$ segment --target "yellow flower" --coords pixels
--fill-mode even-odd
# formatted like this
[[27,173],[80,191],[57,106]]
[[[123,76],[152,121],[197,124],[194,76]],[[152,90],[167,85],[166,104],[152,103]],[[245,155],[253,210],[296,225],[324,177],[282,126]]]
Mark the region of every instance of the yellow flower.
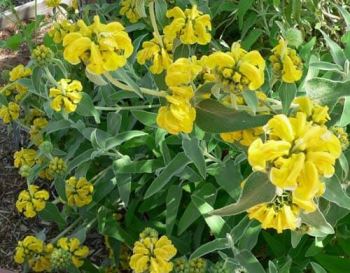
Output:
[[65,162],[62,158],[57,157],[53,157],[50,161],[49,163],[48,170],[50,176],[52,176],[64,174],[67,169],[67,166]]
[[128,57],[133,53],[133,46],[131,40],[121,24],[117,22],[106,24],[101,23],[99,17],[95,15],[94,19],[94,23],[87,27],[84,22],[80,20],[76,24],[80,27],[79,31],[69,33],[63,38],[64,54],[65,60],[74,65],[79,64],[82,60],[85,64],[88,72],[95,74],[102,74],[108,71],[113,71],[125,65]]
[[19,241],[15,251],[14,259],[16,263],[21,264],[28,262],[29,267],[35,272],[41,272],[50,270],[50,254],[53,248],[52,244],[44,244],[44,242],[37,238],[33,236],[27,236],[21,241]]
[[69,33],[77,30],[77,25],[72,23],[65,19],[60,22],[55,22],[52,27],[48,32],[48,35],[53,38],[53,41],[58,44],[62,42],[64,37]]
[[19,193],[18,199],[16,203],[16,207],[19,212],[24,214],[26,218],[32,218],[36,216],[36,214],[44,209],[46,205],[46,202],[49,198],[49,193],[45,190],[39,190],[39,187],[35,185],[29,185],[28,190],[24,190]]
[[3,105],[1,106],[0,111],[0,117],[3,121],[6,124],[18,119],[20,112],[20,107],[17,103],[13,102],[9,102],[7,106]]
[[30,76],[31,76],[32,72],[33,71],[29,68],[24,67],[24,65],[23,64],[19,64],[9,72],[10,80],[11,81],[16,81],[16,80]]
[[168,67],[166,76],[165,80],[167,85],[170,87],[190,84],[197,76],[202,70],[202,67],[199,65],[194,63],[191,59],[183,58],[179,58],[173,63]]
[[207,263],[203,258],[195,258],[197,259],[192,259],[188,261],[188,272],[205,273],[206,273]]
[[68,205],[73,206],[81,207],[89,204],[92,200],[93,185],[84,178],[81,178],[77,179],[77,178],[73,176],[66,180],[66,190],[65,188],[67,198],[68,200]]
[[133,254],[130,259],[130,267],[137,273],[149,272],[150,273],[168,273],[172,271],[174,265],[169,261],[176,255],[177,251],[170,240],[165,236],[163,236],[158,239],[158,237],[152,237],[140,238],[140,240],[135,242],[133,250]]
[[82,97],[82,92],[81,94],[83,88],[80,81],[76,80],[62,79],[59,82],[57,87],[50,88],[49,97],[53,98],[50,105],[52,109],[58,112],[63,108],[65,112],[70,113],[75,111]]
[[221,84],[226,91],[237,93],[248,89],[251,90],[256,90],[264,84],[264,76],[265,62],[264,60],[258,51],[252,51],[248,52],[241,48],[239,43],[233,43],[230,52],[216,52],[210,55],[207,60],[207,64],[212,70],[215,76],[215,81]]
[[253,207],[248,210],[248,217],[251,219],[256,219],[262,224],[262,228],[265,229],[271,228],[276,229],[278,233],[282,233],[286,229],[294,230],[298,227],[300,222],[299,218],[300,210],[297,205],[292,202],[290,193],[284,193],[283,195],[275,197],[275,199],[270,203],[265,203],[259,204]]
[[270,58],[272,65],[274,73],[280,77],[281,77],[284,82],[289,83],[293,83],[300,80],[302,76],[303,71],[302,70],[302,63],[300,58],[297,54],[295,50],[287,47],[287,42],[281,38],[278,45],[272,49],[273,54]]
[[159,40],[155,36],[151,41],[147,41],[143,42],[141,50],[137,54],[137,60],[139,64],[144,65],[146,61],[150,60],[152,64],[150,68],[151,73],[156,74],[160,74],[169,67],[172,62],[171,47],[167,47],[163,41],[164,47],[161,44]]
[[248,129],[240,131],[221,133],[220,136],[224,141],[231,143],[238,142],[242,145],[244,146],[248,146],[263,133],[263,129],[262,127],[258,127],[256,128]]
[[31,127],[29,132],[31,141],[36,145],[40,145],[43,141],[43,136],[41,132],[41,130],[47,126],[48,122],[49,121],[45,118],[37,118],[33,120],[33,123]]
[[70,252],[73,265],[78,268],[82,266],[84,262],[84,259],[88,256],[89,252],[89,248],[87,246],[81,245],[79,239],[75,238],[69,238],[63,237],[58,240],[57,244],[58,248],[60,248],[68,252]]
[[136,9],[137,7],[137,1],[133,0],[122,0],[120,3],[120,14],[126,16],[131,23],[136,23],[140,18],[140,17]]
[[21,150],[14,153],[14,166],[17,168],[19,168],[23,166],[27,166],[31,167],[36,163],[37,153],[34,149],[27,149],[21,148]]
[[54,8],[59,6],[61,2],[61,0],[45,0],[45,4],[49,7]]
[[172,9],[167,11],[166,16],[169,18],[173,18],[172,22],[168,25],[164,27],[164,31],[165,39],[172,43],[178,37],[183,44],[193,44],[197,43],[203,45],[208,44],[211,40],[211,36],[210,32],[212,27],[210,15],[204,14],[198,10],[196,4],[190,9],[185,9],[185,11],[178,7]]

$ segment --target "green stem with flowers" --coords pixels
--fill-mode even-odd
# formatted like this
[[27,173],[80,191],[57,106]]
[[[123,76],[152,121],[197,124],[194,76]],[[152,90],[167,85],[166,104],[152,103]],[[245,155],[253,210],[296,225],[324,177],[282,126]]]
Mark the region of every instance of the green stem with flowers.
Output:
[[154,30],[154,34],[159,41],[160,44],[162,48],[164,48],[163,39],[162,41],[162,36],[161,36],[157,25],[155,13],[155,2],[153,1],[151,1],[149,5],[149,10],[151,22],[152,26]]

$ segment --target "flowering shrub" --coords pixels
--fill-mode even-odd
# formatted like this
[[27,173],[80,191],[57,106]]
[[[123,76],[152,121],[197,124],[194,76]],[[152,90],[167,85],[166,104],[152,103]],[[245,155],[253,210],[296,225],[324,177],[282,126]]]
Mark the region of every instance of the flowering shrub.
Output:
[[[26,218],[38,217],[57,227],[57,237],[47,239],[44,233],[29,235],[19,242],[15,252],[15,261],[31,271],[170,273],[215,272],[317,272],[346,272],[335,269],[338,264],[349,269],[348,250],[350,198],[348,194],[348,140],[346,127],[349,123],[349,34],[343,36],[344,50],[324,32],[320,32],[330,51],[325,53],[310,36],[304,43],[302,22],[288,17],[278,2],[257,4],[252,1],[148,1],[123,0],[112,3],[67,6],[55,1],[45,1],[54,10],[53,23],[42,43],[33,48],[31,60],[27,66],[19,65],[10,71],[8,84],[1,88],[0,103],[0,116],[4,123],[17,126],[28,132],[31,142],[14,154],[14,165],[27,182],[28,188],[20,192],[15,208]],[[104,237],[106,254],[102,263],[93,263],[89,258],[94,251],[88,242],[91,233],[97,233]],[[256,12],[265,8],[277,12],[276,23],[258,19]],[[350,14],[339,5],[339,12],[350,25]],[[66,18],[57,17],[65,8]]]

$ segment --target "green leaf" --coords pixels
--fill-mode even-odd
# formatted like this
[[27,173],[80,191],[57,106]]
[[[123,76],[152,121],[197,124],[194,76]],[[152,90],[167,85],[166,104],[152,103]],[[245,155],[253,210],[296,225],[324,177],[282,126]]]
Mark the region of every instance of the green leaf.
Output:
[[347,209],[350,210],[350,198],[346,192],[342,187],[340,181],[336,175],[335,174],[332,178],[326,179],[325,180],[326,186],[326,190],[323,196],[322,197],[333,203],[337,204],[339,206]]
[[316,273],[327,273],[327,272],[323,267],[316,263],[312,262],[310,262],[310,263],[312,267],[315,272]]
[[346,60],[346,57],[342,48],[329,37],[325,32],[320,29],[319,30],[322,34],[330,50],[330,52],[335,63],[343,67]]
[[320,254],[314,257],[317,262],[329,272],[332,273],[344,273],[349,271],[350,265],[350,259],[346,258],[337,257],[323,254]]
[[52,221],[58,224],[59,227],[64,227],[66,224],[66,222],[61,214],[58,209],[57,206],[50,202],[47,202],[45,207],[44,210],[40,211],[39,214],[40,218],[45,221],[52,222]]
[[253,0],[240,0],[238,6],[238,15],[239,25],[239,29],[242,29],[243,24],[243,20],[244,16],[255,1]]
[[186,137],[184,137],[182,141],[182,147],[183,145],[184,152],[187,157],[192,160],[202,177],[205,178],[206,176],[206,165],[202,150],[200,148],[198,139],[194,137],[190,139]]
[[122,115],[118,113],[114,112],[109,112],[107,115],[107,132],[111,134],[111,135],[115,135],[119,133],[120,128],[122,120]]
[[259,102],[255,91],[246,90],[242,92],[243,97],[245,101],[255,115],[258,105]]
[[146,132],[134,130],[135,131],[129,131],[123,132],[117,135],[118,136],[111,137],[106,140],[106,150],[109,150],[114,148],[117,146],[118,146],[127,141],[137,137],[148,135]]
[[155,125],[156,121],[157,114],[156,113],[140,110],[133,110],[131,112],[135,118],[143,124],[147,126],[150,126]]
[[190,162],[190,161],[187,156],[183,153],[178,153],[163,170],[160,174],[152,183],[147,190],[145,194],[144,198],[148,198],[163,189],[173,176],[181,172]]
[[309,229],[308,232],[309,235],[317,237],[323,237],[329,234],[333,234],[334,230],[332,226],[327,222],[324,216],[321,211],[318,208],[316,211],[311,213],[305,214],[301,214],[301,216],[302,222],[312,227],[312,229]]
[[166,25],[167,19],[166,15],[167,9],[167,4],[165,0],[158,0],[156,1],[155,2],[155,12],[156,18],[158,22],[162,27],[162,28]]
[[282,109],[284,114],[288,113],[290,106],[295,97],[297,92],[297,88],[295,84],[295,83],[290,84],[288,83],[282,83],[279,89],[278,89],[280,100],[281,98],[282,105]]
[[5,48],[7,48],[13,50],[18,50],[20,46],[23,41],[24,38],[21,33],[20,33],[13,35],[9,37],[9,38],[4,41],[1,41],[0,46],[0,47]]
[[333,5],[337,7],[340,13],[344,19],[345,22],[348,30],[350,29],[350,14],[346,9],[339,5]]
[[244,111],[238,111],[226,107],[217,101],[211,99],[207,99],[200,102],[196,107],[196,124],[203,130],[207,132],[216,133],[229,132],[242,130],[252,128],[259,127],[265,125],[272,116],[270,115],[261,115],[253,116],[248,113]]
[[70,128],[71,126],[71,122],[67,120],[64,119],[57,121],[49,121],[48,125],[42,130],[48,134],[58,131],[59,131]]
[[125,207],[127,207],[129,200],[131,192],[131,175],[129,174],[120,174],[118,175],[117,175],[115,179],[116,179],[120,197],[121,199],[124,203]]
[[234,161],[230,160],[225,163],[225,165],[220,168],[218,173],[215,177],[217,183],[235,200],[237,200],[239,196],[241,190],[240,186],[243,179],[239,169],[239,165],[236,165]]
[[339,127],[344,127],[350,124],[350,97],[345,97],[344,105],[343,107],[343,111],[341,115],[341,117],[338,124]]
[[271,261],[269,261],[268,264],[269,268],[268,266],[268,273],[279,273],[277,268],[273,262]]
[[259,29],[254,29],[248,32],[250,33],[243,39],[242,44],[242,48],[244,48],[246,50],[250,50],[251,48],[254,44],[264,32],[263,30]]
[[263,267],[262,266],[253,254],[249,251],[244,250],[235,255],[235,259],[248,271],[246,272],[259,273],[266,273]]
[[245,231],[239,242],[239,249],[252,250],[255,246],[257,243],[261,229],[261,224],[258,222],[256,221],[252,223]]
[[93,200],[97,203],[99,202],[105,197],[113,191],[117,184],[117,182],[116,180],[112,178],[113,179],[104,179],[97,182],[94,185]]
[[190,259],[194,259],[199,258],[210,253],[219,251],[220,250],[227,249],[230,247],[226,238],[218,238],[211,241],[202,245],[198,248],[191,254]]
[[85,73],[87,77],[90,81],[98,86],[104,86],[108,84],[109,83],[105,81],[102,76],[90,73],[86,70],[85,69]]
[[323,105],[328,105],[331,110],[340,98],[346,96],[350,96],[350,81],[341,82],[335,81],[330,80],[325,78],[315,78],[306,82],[304,86],[308,96],[314,101]]
[[246,180],[239,200],[235,203],[219,209],[212,211],[210,214],[214,215],[227,216],[238,214],[245,211],[250,208],[258,204],[265,202],[270,202],[274,198],[275,194],[275,187],[270,181],[268,177],[265,173],[259,172],[253,172]]
[[96,123],[100,123],[100,116],[99,112],[95,109],[93,102],[91,98],[86,92],[82,92],[82,98],[78,105],[77,109],[76,110],[77,113],[82,116],[93,116],[95,119]]
[[177,219],[177,215],[181,200],[182,196],[182,187],[178,185],[174,185],[169,188],[166,200],[166,231],[167,235],[171,235],[175,224]]
[[310,67],[311,66],[317,69],[325,71],[332,71],[341,73],[343,69],[342,67],[336,64],[331,63],[327,62],[319,61],[321,62],[316,62],[310,63]]
[[163,162],[162,158],[149,160],[131,161],[129,157],[126,158],[122,158],[114,161],[113,163],[113,167],[114,171],[116,174],[129,173],[152,173],[156,171],[158,169],[164,166],[164,162]]
[[54,181],[54,184],[56,191],[61,199],[63,200],[67,200],[65,190],[65,180],[61,177],[56,177]]
[[91,160],[91,156],[94,149],[93,150],[92,148],[85,151],[77,156],[71,161],[69,163],[69,172],[70,172],[75,168],[84,163],[90,160]]
[[192,201],[195,205],[205,220],[210,229],[211,233],[212,233],[216,236],[222,236],[229,232],[229,227],[223,218],[217,215],[209,215],[208,213],[212,211],[213,211],[213,207],[206,202],[202,197],[195,194],[194,193],[191,197]]
[[[179,221],[178,228],[178,235],[180,235],[191,225],[200,217],[200,213],[192,201],[187,207],[180,219]],[[216,197],[216,195],[212,193],[215,192],[215,187],[211,184],[206,182],[203,186],[196,190],[193,194],[196,194],[197,196],[201,196],[206,202],[210,204],[214,204]]]

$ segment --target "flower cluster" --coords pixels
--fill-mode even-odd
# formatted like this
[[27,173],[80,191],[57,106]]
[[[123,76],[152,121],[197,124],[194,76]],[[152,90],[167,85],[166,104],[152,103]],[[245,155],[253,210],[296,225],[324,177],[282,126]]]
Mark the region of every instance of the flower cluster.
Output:
[[60,5],[61,1],[62,0],[45,0],[45,4],[49,7],[54,8],[56,8]]
[[49,161],[48,171],[51,176],[60,175],[64,174],[66,172],[67,168],[67,166],[64,160],[64,159],[58,157],[54,157]]
[[239,43],[233,43],[230,52],[215,52],[208,56],[207,63],[208,67],[212,69],[212,72],[215,76],[215,81],[222,86],[224,90],[228,92],[239,93],[245,90],[256,90],[264,84],[264,77],[265,61],[257,50],[247,52],[246,50],[242,49]]
[[302,63],[300,58],[297,54],[296,50],[287,47],[287,42],[281,38],[278,45],[272,49],[273,55],[269,57],[272,64],[273,72],[286,83],[293,83],[301,79],[302,75]]
[[203,68],[193,62],[189,59],[181,58],[169,66],[165,80],[171,91],[172,95],[166,97],[169,105],[160,107],[157,118],[157,125],[172,134],[177,134],[180,132],[190,133],[193,128],[193,124],[196,116],[196,112],[190,101],[194,95],[193,87],[190,85]]
[[36,150],[32,149],[27,149],[21,148],[21,150],[15,152],[14,157],[14,165],[16,168],[20,168],[23,166],[27,166],[32,167],[36,162],[37,158],[37,154]]
[[92,200],[93,185],[84,178],[79,178],[79,179],[73,176],[66,180],[66,189],[65,189],[68,202],[68,205],[73,206],[81,207],[89,204]]
[[286,229],[294,229],[298,226],[297,217],[302,212],[309,213],[315,211],[317,207],[314,199],[324,193],[325,186],[319,178],[330,177],[334,174],[334,163],[341,153],[341,145],[339,139],[323,124],[329,119],[327,108],[313,103],[306,97],[299,97],[294,102],[300,106],[295,114],[288,117],[282,114],[276,115],[270,120],[264,128],[267,140],[263,142],[259,137],[250,146],[248,150],[248,161],[255,171],[268,172],[271,181],[277,188],[277,196],[271,203],[261,204],[249,210],[249,217],[259,220],[264,228],[275,228],[279,233]]
[[29,185],[28,190],[22,190],[19,195],[16,203],[16,207],[19,212],[24,214],[24,216],[28,218],[32,218],[36,216],[38,212],[42,211],[45,207],[46,206],[46,202],[49,198],[49,194],[50,193],[45,190],[40,190],[38,186],[34,185]]
[[144,273],[142,272],[157,273],[161,272],[164,273],[168,273],[172,271],[174,265],[169,261],[176,255],[177,251],[170,240],[165,236],[158,238],[157,232],[153,232],[153,236],[146,236],[143,234],[138,241],[135,242],[133,250],[133,254],[130,259],[130,266],[134,271],[136,273]]
[[49,96],[52,98],[51,104],[51,108],[59,113],[63,108],[66,113],[70,113],[75,111],[82,97],[82,92],[83,88],[81,82],[77,80],[62,79],[58,82],[58,86],[50,88]]
[[50,259],[50,255],[53,250],[53,244],[46,244],[41,240],[33,236],[27,236],[21,241],[19,241],[15,251],[14,259],[16,263],[21,264],[27,262],[30,268],[35,272],[50,271],[51,267]]
[[32,59],[40,66],[48,65],[46,64],[50,62],[54,56],[54,54],[52,50],[44,45],[40,45],[33,49],[32,55]]
[[131,40],[121,24],[117,22],[106,24],[101,23],[99,17],[95,15],[93,24],[87,26],[81,19],[76,23],[80,30],[66,34],[63,40],[64,52],[64,58],[70,63],[74,65],[81,63],[83,61],[86,66],[87,71],[94,74],[102,74],[109,71],[113,71],[125,65],[127,58],[133,53],[133,46]]
[[220,137],[225,141],[230,143],[234,143],[237,142],[242,145],[245,146],[250,146],[253,141],[257,139],[260,135],[262,135],[264,131],[262,127],[256,127],[258,128],[253,128],[239,131],[223,133],[220,133]]
[[178,37],[183,44],[193,44],[197,43],[201,45],[208,44],[211,40],[211,36],[210,32],[212,27],[211,24],[211,19],[208,14],[204,14],[198,10],[196,4],[190,9],[186,9],[183,11],[180,7],[175,7],[172,9],[167,11],[166,16],[169,18],[173,18],[172,22],[168,25],[164,27],[165,40],[171,43]]
[[10,80],[12,82],[22,78],[28,77],[32,75],[32,70],[29,68],[23,66],[25,65],[22,64],[20,64],[15,67],[9,72]]

